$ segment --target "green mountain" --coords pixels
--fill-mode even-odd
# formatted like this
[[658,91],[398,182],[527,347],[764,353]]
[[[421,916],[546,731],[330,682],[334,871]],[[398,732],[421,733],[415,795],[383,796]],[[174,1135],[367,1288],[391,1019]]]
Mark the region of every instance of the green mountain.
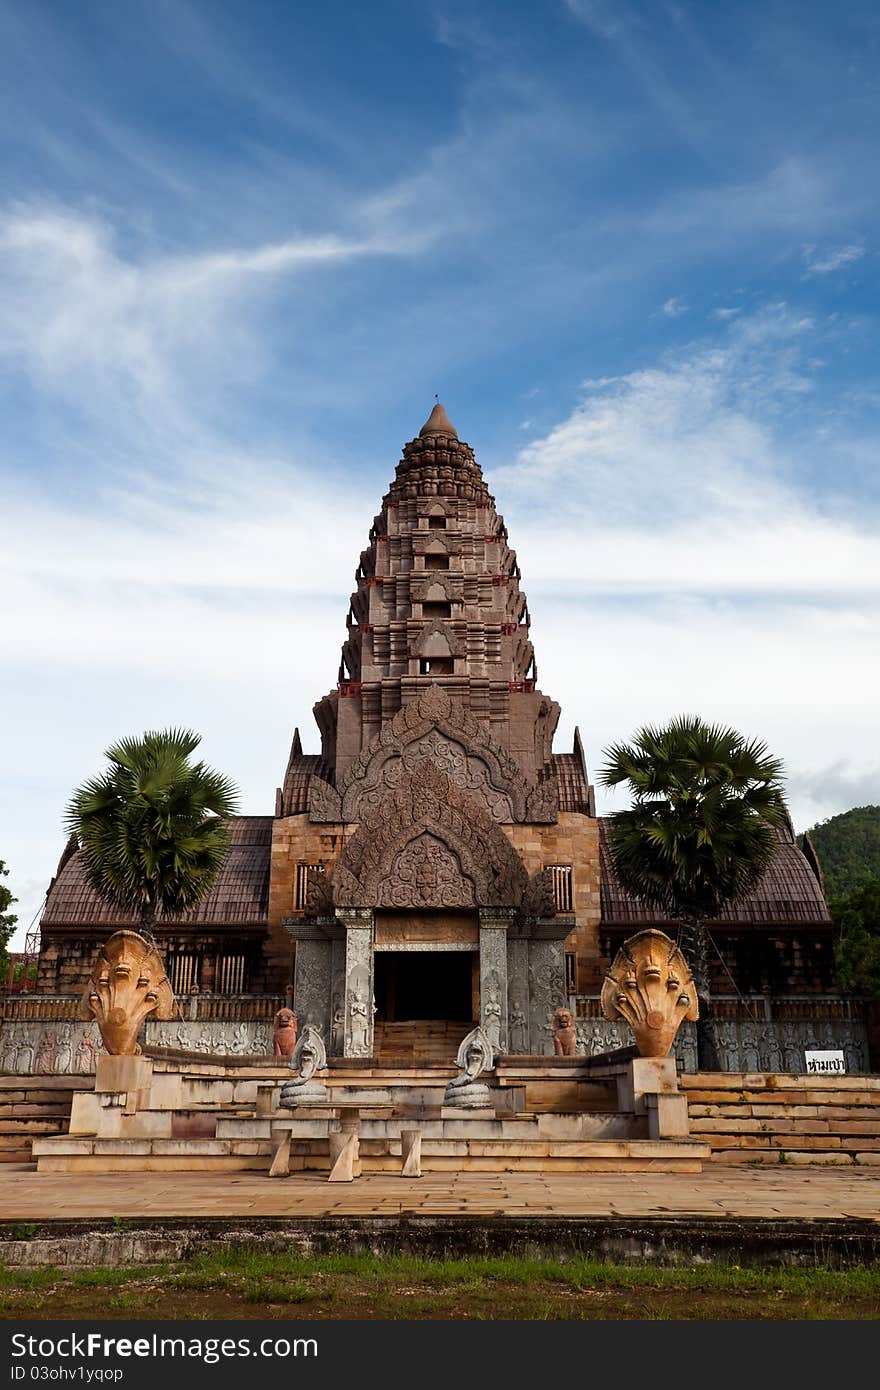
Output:
[[[880,806],[873,805],[855,808],[831,818],[809,829],[808,833],[818,855],[825,878],[826,895],[829,900],[844,898],[874,880],[880,880]],[[803,835],[798,839],[803,846]]]

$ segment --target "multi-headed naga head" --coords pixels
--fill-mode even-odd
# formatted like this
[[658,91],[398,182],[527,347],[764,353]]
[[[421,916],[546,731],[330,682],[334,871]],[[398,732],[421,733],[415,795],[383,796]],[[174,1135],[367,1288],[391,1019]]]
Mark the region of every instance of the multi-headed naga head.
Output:
[[151,1014],[161,1021],[175,1018],[175,1000],[161,956],[154,945],[136,932],[123,930],[115,933],[102,947],[83,995],[80,1008],[80,1017],[84,1019],[96,1018],[106,1052],[115,1055],[138,1055],[141,1050],[136,1040],[143,1021]]
[[698,1017],[698,1005],[696,988],[686,961],[676,944],[661,931],[650,929],[638,933],[623,944],[605,978],[601,995],[601,1006],[604,1017],[610,1021],[623,1018],[632,1030],[641,1056],[668,1056],[679,1027],[684,1019],[695,1021]]

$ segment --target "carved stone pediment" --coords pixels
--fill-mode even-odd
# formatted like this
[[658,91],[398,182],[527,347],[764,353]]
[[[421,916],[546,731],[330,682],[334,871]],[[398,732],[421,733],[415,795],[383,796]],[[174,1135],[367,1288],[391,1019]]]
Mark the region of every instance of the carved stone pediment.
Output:
[[[353,762],[335,790],[313,777],[310,786],[309,814],[317,822],[360,822],[376,811],[416,764],[427,757],[438,764],[457,786],[498,823],[522,822],[553,823],[557,818],[557,792],[553,778],[534,787],[527,782],[515,760],[492,737],[484,726],[451,700],[441,686],[432,683],[418,699],[403,706]],[[449,629],[441,622],[435,625],[448,633]]]
[[379,805],[366,816],[344,850],[330,878],[335,906],[450,908],[477,906],[519,906],[528,881],[522,861],[490,815],[464,792],[446,771],[427,759],[402,776],[394,788],[387,789]]
[[556,906],[552,870],[548,868],[537,872],[528,882],[521,904],[521,913],[524,918],[533,919],[546,919],[556,916]]
[[328,783],[314,776],[310,778],[308,795],[309,815],[311,820],[320,823],[334,823],[342,820],[342,812],[341,799],[337,790]]
[[410,648],[410,655],[415,657],[426,656],[462,656],[464,651],[463,644],[456,636],[450,624],[439,618],[427,622],[412,642]]

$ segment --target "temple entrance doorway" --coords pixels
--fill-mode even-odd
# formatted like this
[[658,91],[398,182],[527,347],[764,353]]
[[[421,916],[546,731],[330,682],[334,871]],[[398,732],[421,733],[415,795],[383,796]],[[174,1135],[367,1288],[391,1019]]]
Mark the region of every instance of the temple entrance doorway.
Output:
[[375,955],[375,983],[376,1021],[395,1022],[426,1020],[442,1020],[456,1022],[470,1022],[473,1017],[473,968],[476,952],[456,951],[380,951]]
[[374,1055],[451,1063],[461,1041],[479,1017],[479,953],[470,950],[406,951],[376,951],[374,959],[374,990],[376,1009],[374,1028]]

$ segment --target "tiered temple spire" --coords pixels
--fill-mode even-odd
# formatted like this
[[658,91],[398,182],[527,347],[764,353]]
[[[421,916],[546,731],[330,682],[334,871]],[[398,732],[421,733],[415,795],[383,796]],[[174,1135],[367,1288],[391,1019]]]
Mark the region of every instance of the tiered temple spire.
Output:
[[315,715],[322,737],[322,757],[339,781],[353,760],[400,708],[436,682],[468,713],[489,727],[534,785],[548,774],[558,706],[536,690],[536,665],[529,633],[530,619],[515,553],[508,545],[507,531],[470,446],[461,439],[439,400],[416,438],[407,443],[357,568],[336,689],[315,705]]

